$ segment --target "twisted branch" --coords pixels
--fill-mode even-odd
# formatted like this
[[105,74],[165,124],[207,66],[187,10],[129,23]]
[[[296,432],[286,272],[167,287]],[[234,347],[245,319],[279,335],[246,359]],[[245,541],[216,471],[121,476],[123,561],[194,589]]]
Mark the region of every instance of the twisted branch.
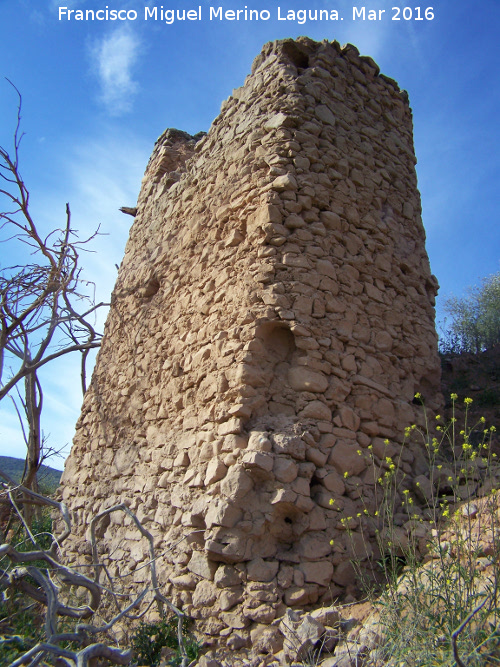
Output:
[[[86,667],[92,658],[101,657],[120,665],[128,665],[132,656],[131,651],[125,651],[99,642],[85,646],[94,636],[108,632],[119,621],[125,618],[130,620],[141,618],[155,602],[161,614],[167,606],[177,617],[177,631],[179,648],[182,656],[182,667],[187,667],[189,662],[181,628],[186,615],[160,592],[156,570],[156,556],[153,537],[144,527],[135,514],[124,504],[116,505],[101,512],[92,519],[90,526],[92,554],[93,579],[59,562],[57,554],[58,547],[71,532],[71,521],[65,504],[45,497],[20,485],[4,483],[3,494],[13,502],[15,492],[23,493],[22,502],[34,502],[56,508],[64,519],[64,533],[58,537],[53,536],[49,550],[38,549],[28,552],[20,551],[10,544],[0,544],[0,559],[7,556],[13,566],[9,569],[0,569],[0,589],[10,588],[21,591],[32,599],[45,606],[45,639],[11,663],[11,667],[28,664],[35,667],[49,654],[56,656],[69,667]],[[100,583],[100,573],[104,566],[99,562],[96,535],[96,527],[99,520],[115,511],[123,511],[133,522],[142,536],[149,541],[149,557],[150,583],[122,610],[118,600],[120,596]],[[100,607],[104,590],[111,593],[119,612],[108,622],[101,625],[78,623],[74,632],[58,633],[58,616],[83,620],[92,618]],[[75,606],[61,602],[59,598],[59,589],[56,579],[61,583],[85,589],[88,596],[87,604]],[[85,647],[76,652],[61,648],[59,643],[73,641]],[[149,593],[153,594],[152,599],[138,615],[130,614],[143,603]],[[43,561],[46,567],[34,566],[36,561]],[[8,476],[0,472],[0,476],[8,481]],[[36,545],[35,537],[30,534],[31,541]]]

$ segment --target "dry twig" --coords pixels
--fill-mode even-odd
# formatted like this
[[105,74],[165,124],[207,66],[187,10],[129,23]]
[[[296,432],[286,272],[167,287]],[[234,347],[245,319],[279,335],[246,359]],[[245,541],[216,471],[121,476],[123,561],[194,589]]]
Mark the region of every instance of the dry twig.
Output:
[[[94,636],[107,633],[119,620],[141,618],[155,601],[159,612],[166,606],[177,615],[178,623],[178,643],[182,658],[182,666],[186,667],[189,661],[182,632],[182,622],[186,615],[174,605],[160,592],[156,572],[156,555],[152,536],[143,526],[135,514],[125,504],[117,505],[98,514],[91,522],[91,536],[94,576],[90,578],[72,568],[61,563],[58,558],[58,548],[71,533],[71,523],[68,511],[64,503],[50,499],[19,485],[5,484],[3,494],[13,501],[14,491],[23,492],[23,498],[57,509],[64,521],[64,532],[58,537],[52,536],[52,544],[48,550],[38,549],[27,552],[20,551],[10,544],[0,545],[0,561],[7,556],[12,566],[7,569],[0,568],[0,589],[16,589],[45,607],[45,640],[26,652],[12,663],[11,667],[28,664],[32,667],[39,664],[48,654],[56,656],[65,664],[71,667],[86,667],[91,659],[97,657],[106,658],[118,665],[128,665],[131,659],[131,652],[102,643],[87,645]],[[103,565],[99,562],[96,538],[96,523],[114,511],[123,511],[129,516],[139,531],[149,542],[150,559],[149,563],[150,583],[122,609],[119,600],[122,596],[102,585],[99,580]],[[104,591],[110,592],[119,611],[109,622],[99,625],[78,623],[74,632],[58,632],[58,618],[92,619],[102,603],[102,595]],[[87,604],[76,606],[60,601],[60,587],[56,582],[86,590]],[[60,648],[59,643],[69,641],[85,646],[79,652]],[[137,616],[130,614],[140,606],[152,592],[152,599],[143,611]],[[34,564],[43,560],[44,566]],[[36,546],[36,539],[31,535],[32,540]]]

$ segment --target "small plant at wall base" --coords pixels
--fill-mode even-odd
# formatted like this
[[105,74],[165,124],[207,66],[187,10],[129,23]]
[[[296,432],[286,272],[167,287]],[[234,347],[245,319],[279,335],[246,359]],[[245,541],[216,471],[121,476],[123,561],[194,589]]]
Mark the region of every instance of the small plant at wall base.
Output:
[[[415,436],[421,437],[428,457],[428,474],[410,481],[400,470],[398,454],[386,460],[386,469],[377,480],[382,496],[376,516],[367,517],[375,527],[382,559],[379,563],[384,575],[385,589],[375,601],[383,636],[381,652],[386,666],[403,664],[407,667],[438,667],[500,665],[500,498],[498,492],[500,468],[490,447],[495,428],[486,426],[484,417],[471,427],[468,422],[468,411],[473,399],[465,398],[465,423],[459,428],[454,410],[458,397],[452,393],[453,415],[446,425],[440,416],[435,417],[437,437],[430,436],[431,427],[427,422],[423,429],[414,425],[406,429],[402,448]],[[402,528],[395,525],[394,518],[401,505],[408,518]],[[361,563],[353,562],[361,573]]]
[[0,601],[0,665],[9,665],[18,657],[29,650],[39,642],[43,640],[43,618],[38,612],[37,605],[20,592],[16,592],[8,597],[3,597]]
[[[9,665],[18,657],[29,650],[39,642],[43,640],[43,614],[40,605],[27,596],[21,590],[14,590],[0,596],[0,665]],[[49,512],[43,510],[38,518],[33,519],[31,531],[39,549],[49,549],[52,541],[50,534],[52,526],[52,521]],[[0,528],[8,532],[10,542],[18,552],[28,552],[33,549],[33,545],[22,523],[12,519]],[[0,569],[8,568],[8,558],[4,555],[0,560]],[[30,565],[43,567],[43,562],[38,561]],[[0,533],[3,542],[5,541]]]
[[[151,667],[157,667],[162,658],[166,659],[166,664],[176,667],[181,663],[182,656],[179,650],[177,618],[172,616],[169,620],[165,618],[153,623],[141,623],[132,636],[131,642],[134,658],[138,665],[147,665]],[[199,645],[190,635],[188,631],[189,619],[185,618],[182,629],[185,640],[185,647],[187,655],[190,660],[197,658],[199,651]]]

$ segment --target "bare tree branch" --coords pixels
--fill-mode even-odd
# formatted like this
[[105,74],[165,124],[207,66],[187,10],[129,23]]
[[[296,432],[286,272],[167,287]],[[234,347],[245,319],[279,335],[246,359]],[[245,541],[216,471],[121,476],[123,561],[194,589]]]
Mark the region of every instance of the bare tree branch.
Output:
[[25,384],[23,406],[28,427],[24,434],[28,450],[26,474],[23,481],[26,487],[36,490],[36,474],[43,457],[43,441],[41,433],[41,415],[43,403],[43,393],[37,373],[40,368],[62,356],[76,352],[81,354],[82,390],[86,389],[86,363],[90,350],[100,348],[102,335],[95,329],[90,317],[107,304],[94,302],[88,291],[89,282],[81,279],[80,253],[98,233],[98,229],[87,238],[80,240],[72,225],[70,205],[66,204],[64,225],[51,229],[47,234],[43,233],[32,216],[30,206],[30,193],[22,177],[19,166],[19,151],[22,138],[21,125],[22,98],[18,89],[9,81],[18,97],[17,116],[11,152],[0,145],[0,200],[4,200],[4,207],[0,202],[0,243],[6,244],[9,254],[14,255],[20,251],[15,246],[19,244],[29,249],[30,258],[27,263],[0,268],[0,400],[4,399],[23,379]]
[[[164,604],[177,616],[177,633],[182,667],[187,667],[189,661],[183,635],[183,622],[186,616],[160,592],[156,574],[156,555],[152,535],[147,531],[134,513],[124,504],[116,505],[96,515],[91,522],[91,535],[93,579],[58,561],[57,547],[68,535],[71,528],[70,518],[65,505],[18,485],[4,484],[4,494],[12,500],[15,492],[59,510],[65,523],[65,532],[58,538],[52,536],[52,546],[47,550],[37,548],[33,551],[22,552],[11,544],[0,545],[0,559],[8,557],[12,565],[9,569],[0,568],[0,589],[16,589],[45,607],[45,641],[39,643],[14,661],[11,665],[38,665],[49,655],[57,656],[63,664],[73,667],[85,667],[93,657],[105,658],[115,664],[128,665],[131,659],[131,652],[102,643],[94,643],[87,646],[94,636],[106,634],[118,622],[124,619],[135,620],[143,617],[155,602],[162,613]],[[99,583],[100,572],[105,568],[98,558],[96,528],[99,521],[115,511],[123,511],[132,521],[142,536],[148,540],[150,581],[140,593],[130,600],[130,594],[119,594]],[[72,632],[58,632],[58,618],[92,619],[102,603],[102,594],[106,591],[111,594],[118,608],[117,613],[107,622],[98,624],[78,623]],[[88,597],[87,604],[76,606],[60,600],[60,584],[86,590]],[[71,641],[85,647],[78,651],[70,651],[59,646],[61,642]],[[128,598],[128,602],[120,605],[119,598]],[[132,614],[138,607],[143,607],[139,614]],[[36,539],[28,532],[36,548]],[[39,561],[45,562],[43,568],[38,565]],[[147,595],[152,595],[152,599],[147,603]],[[9,477],[0,473],[5,480]]]
[[[85,648],[79,652],[70,651],[51,644],[46,641],[37,645],[15,661],[11,663],[10,667],[19,667],[24,664],[37,665],[46,653],[51,653],[58,657],[63,659],[71,667],[88,667],[90,660],[94,658],[106,658],[116,664],[123,665],[129,665],[132,654],[131,650],[124,651],[118,648],[110,647],[104,644],[93,644]],[[29,662],[34,658],[38,656],[40,656],[36,662]]]
[[[57,550],[71,533],[71,522],[69,512],[67,507],[64,502],[59,502],[51,498],[46,497],[23,486],[15,484],[11,478],[6,473],[0,469],[0,477],[4,479],[10,486],[10,488],[4,485],[5,489],[3,493],[9,495],[13,490],[17,490],[23,493],[26,497],[31,498],[31,502],[35,502],[39,504],[48,506],[58,510],[64,523],[65,528],[62,534],[57,537],[53,537],[53,542],[48,552],[54,557]],[[26,499],[22,499],[21,502],[27,502]]]

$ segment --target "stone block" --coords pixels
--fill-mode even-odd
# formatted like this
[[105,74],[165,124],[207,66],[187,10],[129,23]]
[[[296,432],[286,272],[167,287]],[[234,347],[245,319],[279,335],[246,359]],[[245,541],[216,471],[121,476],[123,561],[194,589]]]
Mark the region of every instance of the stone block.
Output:
[[296,508],[302,512],[307,513],[311,512],[314,509],[315,505],[314,501],[308,496],[298,493],[296,498],[294,502]]
[[208,464],[204,483],[206,487],[207,486],[216,482],[224,478],[227,472],[227,467],[219,457],[214,457]]
[[324,374],[322,373],[314,371],[302,366],[291,367],[288,373],[288,380],[292,388],[296,391],[306,391],[316,393],[325,392],[328,386],[328,381]]
[[338,441],[331,451],[329,459],[329,464],[333,465],[343,476],[345,472],[350,476],[361,474],[367,467],[367,463],[361,449],[356,441]]
[[357,431],[360,425],[360,419],[356,412],[347,406],[342,406],[339,410],[338,414],[339,414],[341,421],[343,427],[353,432]]
[[221,528],[219,529],[213,529],[212,534],[207,540],[205,546],[206,553],[212,560],[223,562],[230,564],[238,563],[249,559],[249,554],[247,547],[252,546],[248,544],[248,538],[246,534],[236,528],[230,529]]
[[214,577],[214,581],[218,587],[222,588],[233,587],[238,585],[242,582],[240,576],[233,566],[223,564],[218,567]]
[[307,419],[308,418],[322,420],[326,421],[330,421],[332,417],[331,411],[325,403],[315,400],[307,403],[303,410],[299,413],[299,417]]
[[331,561],[325,560],[322,561],[302,563],[300,567],[304,575],[305,582],[310,583],[315,583],[321,586],[327,586],[331,581],[334,569]]
[[239,612],[233,612],[229,611],[227,612],[221,612],[220,619],[229,627],[235,629],[243,629],[247,627],[251,622],[246,618]]
[[228,611],[239,603],[243,600],[243,587],[239,586],[235,586],[237,587],[223,589],[219,596],[217,604],[221,611]]
[[259,469],[266,472],[269,472],[273,470],[274,463],[274,459],[272,455],[267,453],[254,451],[246,451],[241,458],[242,465],[247,469]]
[[316,269],[320,275],[324,275],[336,280],[337,274],[334,266],[329,260],[323,259],[318,259],[316,265]]
[[332,607],[321,607],[310,612],[310,616],[324,625],[324,626],[333,627],[337,626],[341,620],[341,616],[338,610]]
[[230,434],[225,436],[223,442],[221,450],[223,452],[231,452],[246,448],[248,441],[244,435]]
[[332,211],[322,211],[320,214],[320,219],[323,223],[327,229],[334,230],[338,230],[342,229],[342,220],[338,214]]
[[305,459],[306,445],[303,439],[295,435],[290,435],[287,433],[275,433],[273,436],[273,448],[275,453],[288,455],[297,460],[302,461]]
[[230,468],[229,471],[221,483],[221,491],[223,495],[237,501],[242,499],[253,487],[253,482],[251,478],[241,465],[235,465]]
[[276,505],[281,503],[290,504],[294,503],[297,497],[296,493],[290,489],[278,489],[272,493],[270,501],[271,505]]
[[258,209],[248,225],[250,231],[265,224],[274,223],[281,223],[282,217],[278,207],[271,204],[266,204]]
[[172,584],[177,588],[183,590],[195,590],[198,580],[193,574],[186,574],[178,576],[170,576],[169,578]]
[[208,580],[213,580],[218,564],[208,559],[205,553],[197,551],[193,551],[191,558],[187,566],[190,571],[195,574]]
[[268,437],[267,432],[252,431],[249,435],[248,444],[248,449],[251,450],[266,452],[272,452],[272,444]]
[[273,471],[275,476],[277,480],[283,483],[290,483],[297,477],[298,473],[298,467],[296,463],[288,458],[277,456],[274,461]]
[[333,494],[338,496],[342,496],[345,492],[345,486],[343,478],[337,471],[332,471],[322,478],[321,482],[326,489]]
[[340,563],[335,569],[332,579],[334,582],[344,587],[350,586],[357,583],[357,575],[355,569],[349,559]]
[[236,418],[232,418],[227,421],[219,425],[218,432],[219,436],[224,436],[230,434],[237,434],[241,433],[242,429],[242,423],[241,419]]
[[303,477],[297,477],[291,484],[291,489],[298,494],[304,496],[310,496],[310,488],[309,481]]
[[279,176],[272,182],[271,187],[275,190],[279,191],[290,190],[297,190],[297,183],[293,175],[289,174],[284,174],[286,175]]
[[317,560],[323,558],[331,553],[331,546],[325,534],[319,531],[315,533],[311,532],[304,535],[298,543],[296,549],[300,556],[305,560]]
[[306,460],[311,462],[315,464],[318,468],[322,468],[325,464],[328,458],[329,454],[328,452],[322,450],[315,447],[308,447],[306,451]]
[[215,584],[210,581],[204,579],[197,584],[192,597],[192,604],[196,607],[212,606],[217,599],[219,592]]
[[288,588],[285,592],[284,599],[285,604],[290,607],[304,606],[308,604],[314,604],[319,597],[317,585],[312,584],[301,587],[296,586]]
[[272,622],[276,617],[276,609],[272,605],[266,604],[262,604],[255,608],[251,607],[244,607],[242,612],[244,617],[254,622],[268,624]]
[[277,654],[283,647],[283,636],[277,627],[262,626],[258,626],[251,633],[252,648],[255,654]]
[[224,499],[220,498],[214,498],[211,502],[207,502],[207,509],[205,515],[205,524],[208,529],[215,525],[231,528],[235,526],[242,517],[242,513],[241,509]]
[[326,124],[333,126],[335,125],[335,117],[329,108],[325,104],[321,104],[316,106],[315,110],[315,114],[317,118]]
[[264,124],[264,129],[268,131],[281,127],[289,123],[289,117],[283,113],[279,112],[281,113],[276,114],[267,120]]
[[276,561],[266,561],[261,558],[257,558],[248,562],[247,567],[247,578],[249,581],[262,582],[268,582],[273,580],[277,573],[280,564]]

